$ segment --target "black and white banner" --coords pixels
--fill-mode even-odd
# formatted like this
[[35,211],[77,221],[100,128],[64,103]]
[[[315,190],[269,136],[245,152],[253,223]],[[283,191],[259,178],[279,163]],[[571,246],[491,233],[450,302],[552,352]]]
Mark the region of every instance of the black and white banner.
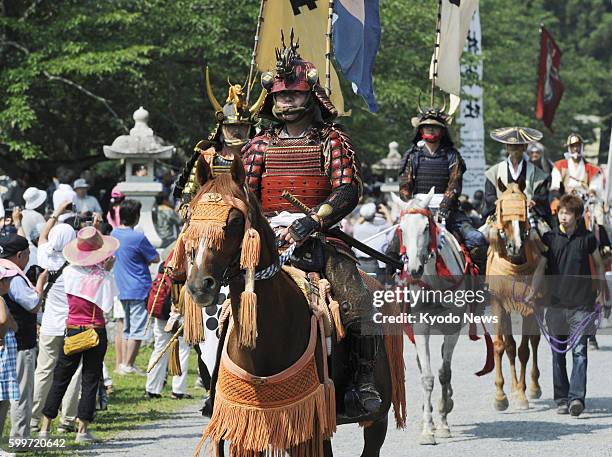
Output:
[[[466,163],[466,171],[463,177],[463,193],[471,198],[476,190],[484,190],[486,165],[485,159],[484,138],[483,103],[483,90],[480,84],[463,86],[464,97],[462,97],[458,119],[460,126],[460,140],[461,144],[460,151],[462,156]],[[480,57],[482,53],[481,32],[479,9],[476,10],[471,20],[464,52]],[[476,76],[478,81],[482,81],[483,67],[482,61],[479,57],[478,62],[470,65],[461,65],[461,72],[466,78]]]

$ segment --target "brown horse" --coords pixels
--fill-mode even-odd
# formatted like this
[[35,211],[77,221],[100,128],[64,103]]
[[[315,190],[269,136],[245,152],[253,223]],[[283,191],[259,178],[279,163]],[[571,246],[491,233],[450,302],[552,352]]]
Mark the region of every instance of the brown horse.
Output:
[[[301,358],[309,344],[311,332],[311,312],[304,293],[288,273],[275,267],[279,262],[274,233],[263,215],[254,195],[246,190],[243,166],[239,158],[235,158],[230,172],[212,178],[205,166],[200,177],[202,188],[191,204],[192,210],[197,203],[207,212],[207,203],[202,206],[203,198],[212,195],[221,196],[224,200],[233,202],[223,228],[222,241],[211,249],[202,237],[196,245],[186,246],[186,254],[191,256],[191,265],[187,283],[187,291],[198,305],[204,307],[216,306],[218,293],[222,284],[228,284],[230,289],[231,317],[235,331],[229,332],[226,337],[227,353],[231,362],[255,379],[259,379],[278,374],[291,367]],[[256,313],[250,312],[256,323],[256,344],[248,348],[240,334],[252,323],[242,322],[248,315],[241,308],[241,296],[248,283],[240,264],[241,254],[245,248],[243,240],[246,230],[255,230],[259,233],[260,253],[255,272],[277,270],[269,279],[259,279],[254,282],[254,291],[256,295]],[[392,379],[384,345],[380,351],[375,374],[376,383],[383,400],[382,408],[376,416],[368,418],[364,428],[364,445],[361,457],[378,457],[386,435],[388,412],[393,399]],[[230,454],[235,455],[268,455],[261,449],[256,452],[242,448],[240,443],[230,443]],[[322,372],[321,339],[317,343],[316,360],[319,376]],[[290,455],[305,455],[315,457],[321,454],[286,449]],[[332,456],[331,440],[324,440],[324,456]],[[217,447],[217,455],[223,455],[223,443]],[[221,370],[217,385],[221,384],[224,374]],[[221,439],[231,441],[226,433]],[[281,430],[281,434],[289,434],[290,430]],[[215,411],[219,405],[215,402]]]
[[[489,230],[489,245],[486,274],[486,278],[491,294],[492,310],[497,319],[494,345],[496,374],[496,392],[494,405],[497,410],[502,411],[508,408],[509,403],[503,388],[502,357],[505,350],[509,360],[512,380],[511,392],[515,395],[517,409],[529,409],[529,404],[526,393],[526,368],[530,355],[529,344],[531,344],[533,358],[529,396],[533,400],[541,397],[537,356],[540,334],[533,308],[526,304],[534,295],[530,285],[534,276],[543,274],[544,260],[540,253],[540,243],[536,230],[532,230],[528,214],[528,200],[522,189],[517,183],[510,183],[507,187],[499,180],[498,185],[502,193],[497,202],[495,220]],[[522,338],[518,350],[520,365],[520,373],[517,379],[515,360],[517,353],[516,343],[512,334],[511,313],[519,313],[522,317]]]

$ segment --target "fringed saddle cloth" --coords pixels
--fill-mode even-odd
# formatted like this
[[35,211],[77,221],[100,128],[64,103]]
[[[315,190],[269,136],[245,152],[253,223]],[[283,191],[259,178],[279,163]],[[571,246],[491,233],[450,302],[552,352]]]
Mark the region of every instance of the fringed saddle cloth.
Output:
[[533,241],[528,240],[526,246],[528,261],[523,264],[519,265],[514,264],[500,255],[496,249],[490,247],[488,252],[486,269],[487,273],[487,281],[490,292],[498,297],[497,303],[499,303],[506,312],[515,312],[520,314],[525,317],[533,314],[533,308],[525,303],[525,299],[529,293],[532,280],[532,276],[536,268],[538,259],[533,253],[535,249]]
[[[221,440],[229,441],[231,457],[250,457],[260,454],[267,457],[281,457],[289,450],[294,457],[323,457],[323,440],[331,437],[336,429],[336,405],[334,385],[329,377],[326,354],[322,354],[323,364],[323,384],[319,380],[316,361],[317,338],[321,339],[321,347],[326,348],[325,312],[314,298],[313,287],[299,270],[289,269],[287,271],[309,300],[313,309],[309,342],[305,352],[295,364],[280,373],[266,377],[257,377],[247,372],[232,362],[227,352],[227,344],[232,327],[232,320],[224,345],[221,357],[213,415],[196,450],[197,456],[205,441],[209,439],[218,446]],[[324,297],[327,292],[324,283],[318,285]]]

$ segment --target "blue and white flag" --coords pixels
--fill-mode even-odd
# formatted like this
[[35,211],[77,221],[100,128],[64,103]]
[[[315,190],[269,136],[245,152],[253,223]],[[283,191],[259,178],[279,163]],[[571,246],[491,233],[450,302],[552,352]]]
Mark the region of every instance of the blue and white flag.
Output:
[[381,33],[379,9],[379,0],[335,0],[334,5],[333,42],[335,57],[344,76],[353,83],[353,90],[365,100],[371,113],[379,110],[375,99],[372,80],[372,76],[375,59],[379,47]]

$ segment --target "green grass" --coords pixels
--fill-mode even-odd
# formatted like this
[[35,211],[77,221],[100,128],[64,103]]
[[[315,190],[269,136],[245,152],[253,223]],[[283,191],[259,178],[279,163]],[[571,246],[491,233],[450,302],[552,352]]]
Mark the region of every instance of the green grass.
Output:
[[[197,354],[192,350],[189,360],[188,381],[188,392],[195,398],[191,400],[174,400],[170,398],[171,390],[171,379],[170,375],[160,399],[146,400],[144,396],[146,377],[134,375],[121,375],[114,373],[115,360],[114,345],[109,345],[105,359],[106,364],[111,373],[114,391],[109,397],[108,409],[104,411],[98,411],[90,430],[98,439],[106,441],[111,439],[121,432],[134,429],[148,423],[162,421],[174,417],[174,412],[191,404],[200,404],[206,391],[193,387],[197,376]],[[78,455],[78,450],[88,448],[74,442],[75,434],[60,434],[55,431],[60,419],[54,419],[51,434],[51,438],[66,438],[66,447],[62,449],[22,453],[18,456],[67,456]],[[145,370],[153,347],[147,346],[141,348],[135,364]],[[3,434],[5,441],[10,433],[10,417],[7,417]],[[8,445],[3,443],[2,448],[8,451]],[[36,437],[38,433],[32,432],[32,438]]]

